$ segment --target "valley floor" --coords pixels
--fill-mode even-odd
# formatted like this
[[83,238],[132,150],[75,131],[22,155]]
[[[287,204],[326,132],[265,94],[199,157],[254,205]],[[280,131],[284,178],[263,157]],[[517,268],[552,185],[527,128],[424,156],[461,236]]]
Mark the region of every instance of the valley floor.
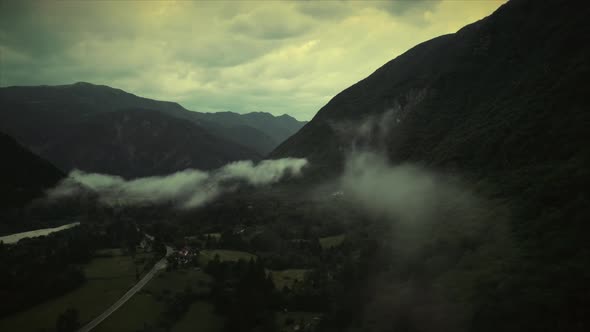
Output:
[[55,326],[57,317],[69,308],[77,308],[80,322],[87,322],[94,318],[116,301],[132,286],[136,283],[136,266],[140,272],[149,266],[143,265],[151,258],[151,253],[138,252],[134,258],[128,255],[124,255],[119,249],[103,250],[84,267],[84,272],[88,280],[80,287],[63,295],[6,318],[0,319],[0,331],[25,331],[52,330]]

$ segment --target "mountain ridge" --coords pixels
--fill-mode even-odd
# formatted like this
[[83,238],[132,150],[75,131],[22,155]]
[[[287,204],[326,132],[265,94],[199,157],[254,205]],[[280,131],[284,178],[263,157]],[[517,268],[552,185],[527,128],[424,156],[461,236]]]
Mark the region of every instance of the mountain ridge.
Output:
[[[129,177],[160,175],[164,172],[172,173],[185,167],[198,168],[205,170],[219,167],[228,162],[239,160],[259,160],[276,146],[280,141],[299,128],[301,123],[290,117],[276,117],[266,113],[240,115],[236,113],[208,114],[189,111],[177,103],[143,98],[116,88],[84,82],[55,86],[0,87],[0,129],[16,138],[31,150],[57,165],[65,172],[78,168],[88,171],[108,173]],[[178,160],[161,167],[155,166],[165,154],[165,147],[160,145],[149,132],[141,128],[142,124],[126,122],[122,127],[130,141],[126,142],[112,140],[108,145],[104,135],[115,135],[110,127],[123,123],[117,112],[125,113],[131,111],[138,122],[156,118],[177,129],[158,127],[161,139],[168,142],[170,151],[176,151],[175,155]],[[122,152],[126,144],[128,149],[136,148],[144,152],[143,163],[133,162],[134,154]],[[104,153],[105,144],[115,149],[121,159],[117,161],[112,159],[115,154]],[[150,148],[144,145],[149,141],[159,146],[149,158]],[[101,156],[112,162],[106,163],[95,157]],[[143,118],[137,110],[145,110],[146,114]],[[283,136],[277,136],[274,127]],[[166,135],[178,140],[166,139]],[[78,128],[87,128],[86,133]],[[151,114],[151,110],[162,115]],[[107,118],[114,122],[109,125]],[[186,131],[195,131],[191,135]]]
[[[504,267],[485,281],[483,270],[476,280],[479,286],[468,303],[474,314],[467,331],[540,331],[553,330],[584,331],[590,303],[578,295],[588,293],[588,241],[581,235],[588,232],[590,212],[587,189],[590,185],[590,150],[585,148],[590,140],[589,86],[587,78],[590,74],[590,45],[581,41],[590,33],[590,7],[581,2],[511,0],[485,19],[460,29],[457,33],[438,37],[418,45],[380,67],[372,74],[338,94],[319,110],[315,117],[298,132],[285,141],[270,154],[272,158],[291,157],[310,158],[310,167],[306,172],[307,181],[339,177],[355,142],[357,130],[372,121],[387,130],[385,137],[376,136],[365,139],[362,148],[379,152],[392,165],[416,164],[432,171],[460,177],[471,188],[498,206],[487,213],[507,210],[509,215],[507,239],[516,245],[499,260]],[[483,238],[477,245],[495,247],[489,239]],[[483,217],[473,220],[487,227],[493,226]],[[458,278],[453,286],[459,288],[466,280]],[[367,322],[375,320],[368,312]],[[445,271],[456,272],[452,266]]]
[[[16,107],[43,107],[52,111],[58,116],[65,116],[76,117],[93,113],[115,111],[127,108],[138,108],[158,110],[174,117],[191,121],[203,127],[212,134],[254,150],[259,154],[265,155],[283,140],[301,127],[303,123],[291,117],[276,116],[261,112],[241,114],[232,112],[212,113],[204,113],[188,110],[178,103],[169,101],[161,101],[143,97],[115,88],[105,85],[98,85],[86,82],[78,82],[73,84],[57,85],[27,86],[10,86],[0,88],[0,101],[5,108]],[[260,114],[264,114],[265,121],[257,121],[252,119]],[[9,126],[5,126],[4,131],[12,131],[18,133]],[[224,123],[228,116],[232,118],[231,123]],[[281,130],[273,130],[273,126],[279,126]],[[14,119],[4,119],[10,124]],[[76,113],[66,113],[65,110]]]
[[121,110],[96,114],[70,128],[61,128],[68,134],[54,137],[54,143],[39,152],[43,156],[50,158],[62,169],[70,170],[79,169],[90,172],[114,174],[129,178],[164,175],[189,168],[205,170],[221,167],[229,162],[247,159],[259,160],[261,156],[256,152],[210,134],[207,130],[189,121],[169,116],[161,112],[147,109],[130,108]]
[[[448,122],[443,113],[434,111],[442,105],[449,110],[461,110],[461,117],[466,119],[474,115],[475,111],[467,111],[477,107],[490,114],[500,113],[494,103],[496,99],[509,98],[517,102],[515,95],[524,92],[524,83],[533,81],[542,83],[543,75],[555,75],[557,70],[548,71],[541,52],[530,57],[531,63],[527,63],[527,46],[512,45],[517,38],[498,31],[500,24],[524,25],[534,37],[529,41],[540,40],[529,46],[539,48],[539,43],[564,43],[554,37],[548,41],[542,34],[561,27],[550,26],[541,31],[530,23],[547,17],[540,17],[521,21],[519,16],[531,10],[532,3],[525,1],[511,1],[486,18],[463,28],[454,34],[444,35],[418,45],[380,67],[371,75],[339,93],[320,109],[314,118],[297,133],[281,144],[270,155],[274,157],[289,156],[312,158],[320,162],[337,159],[342,162],[343,155],[334,152],[339,150],[339,145],[345,147],[350,145],[350,139],[337,140],[332,124],[339,121],[360,120],[370,115],[378,115],[392,109],[400,118],[401,125],[397,126],[388,141],[390,156],[400,161],[413,156],[405,133],[418,128],[414,126],[417,112],[423,117],[437,117]],[[556,54],[557,47],[545,49],[548,57],[558,58],[562,63],[553,62],[553,66],[566,65],[568,61],[583,64],[580,54],[569,54],[588,51],[578,44],[565,45],[564,52],[572,57]],[[553,12],[566,16],[568,9],[558,8],[554,11],[550,10],[558,5],[554,2],[550,2],[531,12],[538,16]],[[570,26],[561,30],[576,30],[575,25],[588,29],[580,20],[570,19]],[[307,141],[324,141],[329,145],[320,151]],[[485,89],[498,93],[488,97],[477,89]],[[505,20],[502,14],[507,10],[514,12]],[[475,70],[481,70],[477,78],[469,75]],[[512,49],[504,50],[506,42],[511,42]],[[322,158],[321,152],[331,157]],[[456,84],[459,78],[462,84]],[[511,91],[516,86],[517,92]],[[433,138],[433,146],[437,145]],[[504,114],[493,115],[499,117]]]

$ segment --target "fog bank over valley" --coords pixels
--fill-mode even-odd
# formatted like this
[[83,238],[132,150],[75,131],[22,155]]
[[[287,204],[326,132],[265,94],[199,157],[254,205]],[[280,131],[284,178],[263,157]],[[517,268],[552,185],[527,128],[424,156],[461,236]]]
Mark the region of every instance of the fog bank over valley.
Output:
[[109,204],[115,203],[127,205],[137,205],[149,203],[162,203],[173,202],[179,208],[194,208],[202,205],[214,199],[223,193],[235,190],[244,185],[257,186],[262,186],[276,183],[287,177],[298,177],[302,175],[302,171],[308,164],[307,159],[289,158],[274,160],[264,160],[257,163],[250,161],[240,161],[230,163],[218,169],[208,172],[192,169],[188,169],[168,175],[147,177],[128,180],[118,176],[94,173],[89,173],[79,170],[71,171],[69,176],[47,192],[49,200],[76,196],[88,188],[97,193],[100,201]]

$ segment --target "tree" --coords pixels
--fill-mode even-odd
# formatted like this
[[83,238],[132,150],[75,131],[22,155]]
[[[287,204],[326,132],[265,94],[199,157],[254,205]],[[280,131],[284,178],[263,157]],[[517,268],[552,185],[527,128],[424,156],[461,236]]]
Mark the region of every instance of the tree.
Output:
[[136,249],[136,245],[135,243],[130,241],[128,244],[127,248],[129,253],[133,259],[135,258],[137,250]]
[[77,309],[70,308],[58,316],[56,323],[56,328],[57,332],[73,332],[77,330],[80,326],[79,319],[79,314]]

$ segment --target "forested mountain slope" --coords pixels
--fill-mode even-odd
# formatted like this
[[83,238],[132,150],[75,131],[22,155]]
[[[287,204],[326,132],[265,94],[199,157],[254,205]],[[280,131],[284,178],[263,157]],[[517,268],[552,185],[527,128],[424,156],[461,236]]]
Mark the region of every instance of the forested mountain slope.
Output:
[[[308,176],[339,175],[359,128],[369,118],[379,119],[388,132],[387,137],[371,137],[366,143],[371,149],[382,152],[392,164],[413,163],[448,174],[459,175],[488,197],[503,205],[510,213],[509,238],[515,249],[499,260],[502,272],[490,274],[497,262],[482,262],[484,267],[464,271],[446,266],[456,275],[449,282],[460,290],[470,272],[477,275],[478,289],[469,291],[469,303],[474,312],[470,330],[479,331],[559,330],[580,331],[587,329],[590,304],[588,298],[590,274],[590,249],[586,235],[590,230],[590,203],[588,192],[590,185],[590,113],[587,108],[590,103],[590,45],[583,40],[590,34],[590,5],[576,1],[547,1],[513,0],[500,7],[495,13],[452,34],[442,36],[420,44],[384,65],[368,77],[338,94],[303,128],[271,153],[272,157],[307,157],[312,161]],[[484,238],[476,245],[495,246]],[[460,254],[468,255],[471,249],[463,249]]]
[[[206,132],[211,141],[224,142],[221,146],[214,144],[208,148],[199,150],[203,161],[196,163],[204,167],[239,159],[258,159],[269,152],[283,140],[301,127],[303,123],[286,116],[277,117],[264,113],[240,114],[228,112],[219,113],[201,113],[189,111],[177,103],[154,100],[137,96],[111,87],[81,82],[69,85],[53,86],[10,87],[0,88],[0,129],[18,139],[29,148],[66,170],[74,167],[75,162],[85,162],[72,155],[67,156],[67,149],[62,149],[60,157],[53,155],[53,146],[72,144],[79,145],[79,142],[64,142],[62,138],[81,134],[78,128],[87,125],[93,121],[98,121],[105,126],[115,126],[104,121],[109,117],[101,114],[138,109],[157,111],[161,113],[161,118],[173,118],[166,123],[183,123],[175,120],[183,120],[192,123],[196,132]],[[136,176],[150,172],[139,168],[135,171],[127,169],[125,175]],[[92,140],[105,138],[85,136],[83,140],[87,143],[99,143]],[[118,144],[139,145],[140,141],[119,141]],[[137,126],[132,130],[140,130],[141,124],[128,122],[125,127]],[[185,142],[176,142],[170,137],[163,139],[169,143],[181,145]],[[221,148],[223,157],[215,153],[206,154]],[[193,142],[196,148],[202,147],[203,142]],[[69,164],[63,164],[64,158],[73,161]],[[219,161],[212,163],[213,158]],[[177,160],[179,165],[184,162]],[[153,159],[159,158],[154,154]]]
[[198,125],[189,121],[176,118],[157,111],[142,109],[127,109],[113,112],[108,112],[89,115],[80,121],[54,128],[55,130],[44,144],[38,146],[40,155],[50,160],[63,170],[81,169],[85,171],[118,175],[129,178],[157,175],[165,175],[189,168],[206,170],[220,167],[231,161],[262,158],[256,152],[213,135]]
[[15,140],[6,134],[0,133],[0,145],[3,157],[0,166],[0,173],[2,186],[0,203],[0,207],[5,208],[20,208],[33,199],[42,196],[45,190],[54,186],[66,175],[50,163],[32,153],[22,146]]

